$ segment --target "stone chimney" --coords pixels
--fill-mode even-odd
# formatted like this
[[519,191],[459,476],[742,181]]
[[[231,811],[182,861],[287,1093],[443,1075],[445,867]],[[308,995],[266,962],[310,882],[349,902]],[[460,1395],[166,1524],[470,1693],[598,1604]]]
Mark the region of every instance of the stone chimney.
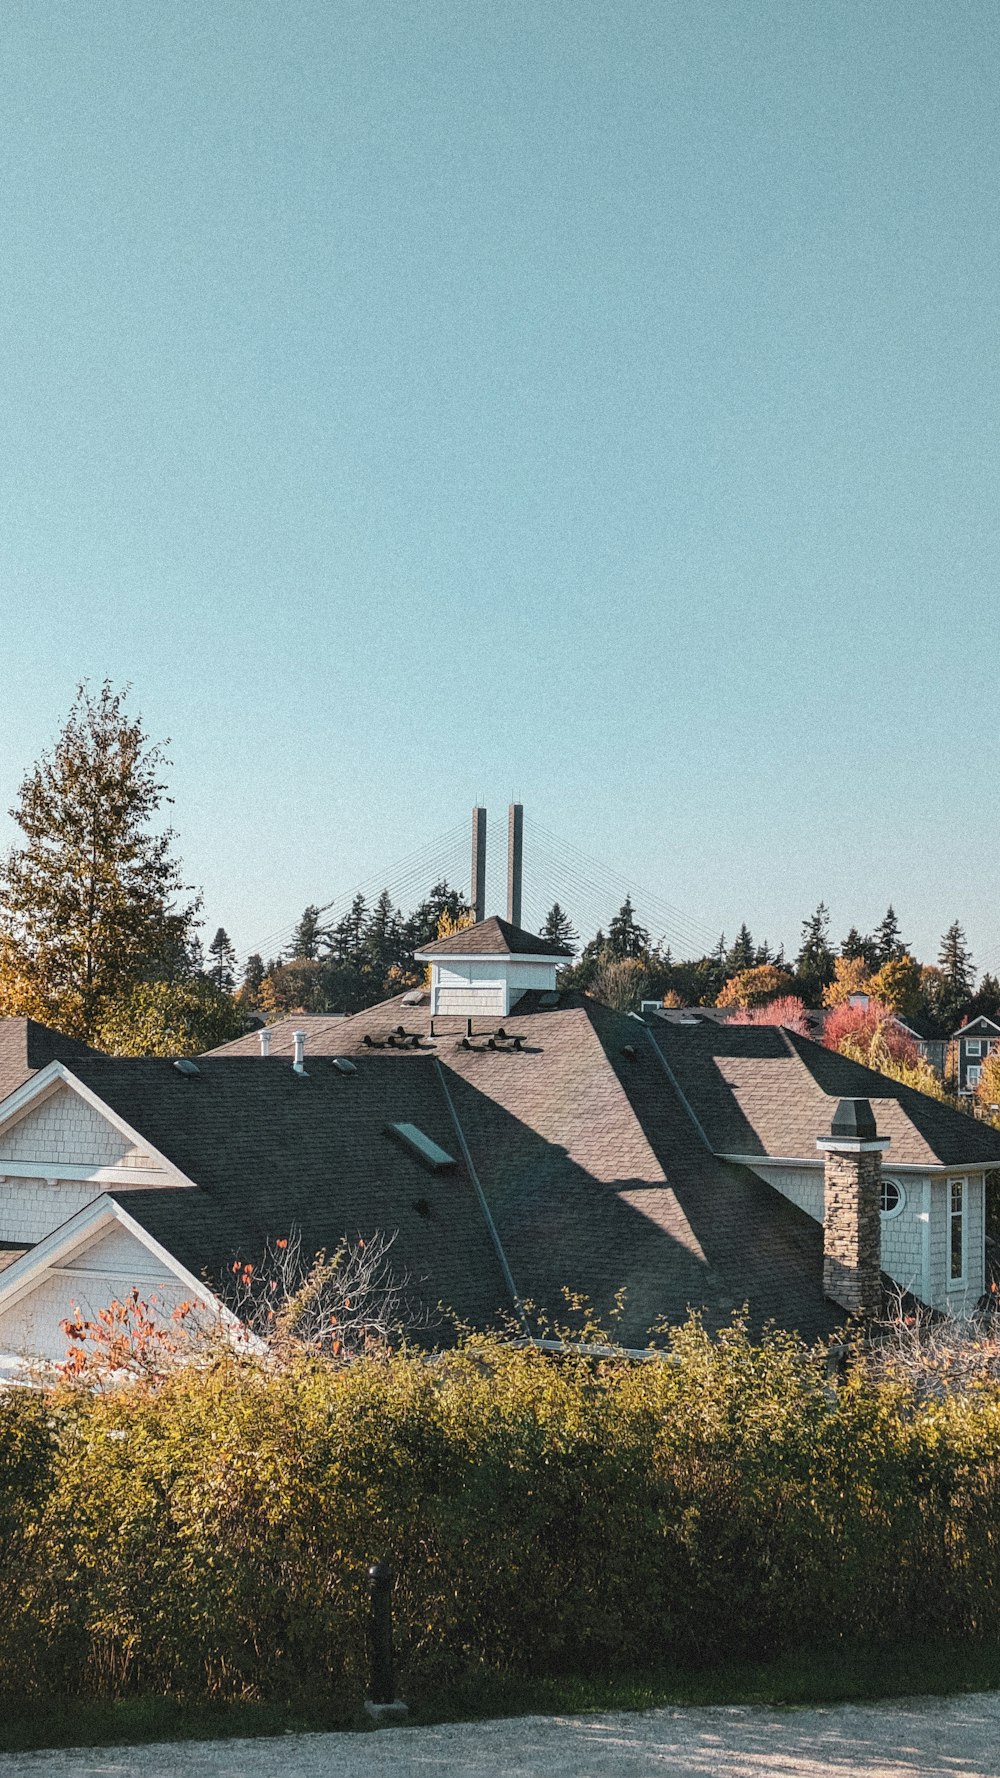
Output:
[[872,1108],[867,1099],[842,1099],[837,1106],[828,1137],[819,1138],[816,1145],[824,1155],[824,1293],[850,1314],[869,1320],[878,1315],[881,1304],[881,1177],[882,1153],[889,1145],[889,1138],[879,1137]]

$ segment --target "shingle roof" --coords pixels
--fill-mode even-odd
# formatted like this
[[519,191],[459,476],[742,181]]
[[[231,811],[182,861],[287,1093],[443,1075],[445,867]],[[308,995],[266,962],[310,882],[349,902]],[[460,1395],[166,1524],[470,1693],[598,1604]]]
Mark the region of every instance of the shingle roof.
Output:
[[[299,1014],[284,1018],[266,1028],[270,1035],[270,1055],[275,1056],[292,1056],[294,1049],[293,1035],[297,1031],[305,1031],[307,1052],[316,1048],[314,1040],[318,1037],[326,1039],[329,1028],[342,1026],[345,1014]],[[230,1055],[261,1056],[260,1032],[259,1028],[221,1045],[206,1053],[213,1055]]]
[[[475,1188],[481,1187],[518,1291],[550,1325],[568,1321],[564,1291],[583,1293],[606,1325],[620,1289],[627,1295],[616,1333],[626,1346],[641,1346],[656,1319],[677,1323],[693,1306],[715,1327],[746,1300],[754,1327],[771,1318],[813,1339],[837,1326],[841,1314],[822,1295],[822,1227],[730,1155],[813,1156],[840,1097],[870,1097],[896,1163],[972,1165],[996,1158],[997,1134],[954,1110],[779,1028],[627,1018],[578,993],[525,994],[504,1022],[519,1051],[495,1035],[496,1019],[462,1018],[435,1017],[401,996],[347,1019],[316,1019],[309,1029],[303,1079],[278,1050],[262,1060],[256,1034],[199,1061],[200,1075],[187,1080],[166,1061],[114,1059],[85,1054],[70,1065],[80,1078],[195,1182],[198,1191],[129,1190],[119,1199],[188,1269],[225,1289],[232,1262],[258,1254],[266,1241],[299,1226],[307,1248],[334,1247],[345,1234],[399,1231],[394,1259],[414,1280],[414,1296],[425,1305],[444,1302],[473,1325],[490,1325],[511,1303]],[[392,1123],[414,1124],[459,1163],[437,1174],[385,1132]],[[338,1074],[333,1056],[352,1057],[357,1072]],[[407,1041],[389,1046],[401,1026]]]
[[[185,1266],[225,1295],[236,1259],[258,1261],[266,1242],[300,1229],[305,1252],[333,1251],[345,1236],[397,1233],[391,1259],[395,1272],[409,1274],[408,1298],[428,1312],[442,1301],[459,1315],[489,1326],[512,1305],[456,1141],[456,1135],[430,1058],[414,1056],[408,1068],[394,1067],[380,1056],[359,1057],[355,1073],[341,1076],[325,1058],[314,1057],[304,1077],[279,1059],[199,1058],[197,1077],[187,1077],[157,1059],[94,1058],[77,1062],[72,1072],[197,1184],[199,1190],[126,1190],[111,1195]],[[459,1162],[446,1173],[431,1172],[386,1133],[393,1122],[414,1123]],[[434,1329],[433,1339],[448,1338],[447,1327]]]
[[0,1100],[8,1096],[39,1070],[53,1060],[61,1060],[70,1063],[75,1059],[99,1054],[83,1042],[70,1038],[32,1019],[20,1017],[0,1019]]
[[681,1027],[653,1017],[649,1027],[716,1154],[815,1159],[817,1138],[828,1133],[835,1102],[842,1097],[869,1097],[881,1132],[892,1138],[886,1165],[940,1166],[979,1165],[1000,1159],[1000,1133],[941,1101],[904,1086],[783,1028],[719,1025],[707,1022]]
[[419,948],[417,958],[446,956],[513,955],[528,955],[553,958],[572,958],[572,951],[515,925],[496,915]]
[[[606,1321],[620,1286],[628,1293],[618,1333],[626,1345],[641,1346],[656,1319],[677,1323],[691,1307],[704,1308],[709,1324],[718,1325],[747,1300],[756,1326],[771,1317],[814,1338],[836,1326],[838,1313],[822,1296],[822,1231],[817,1224],[747,1169],[721,1161],[706,1149],[640,1025],[582,995],[564,992],[550,1008],[538,992],[525,994],[505,1022],[506,1031],[523,1039],[521,1051],[485,1048],[496,1019],[475,1019],[471,1050],[464,1047],[466,1018],[434,1018],[434,1048],[517,1287],[550,1322],[567,1320],[564,1290],[583,1293]],[[380,1042],[401,1023],[430,1043],[428,1013],[404,1008],[401,997],[342,1022],[328,1040],[336,1054],[363,1057],[366,1037]],[[384,1049],[378,1057],[401,1073],[420,1063],[419,1052]]]

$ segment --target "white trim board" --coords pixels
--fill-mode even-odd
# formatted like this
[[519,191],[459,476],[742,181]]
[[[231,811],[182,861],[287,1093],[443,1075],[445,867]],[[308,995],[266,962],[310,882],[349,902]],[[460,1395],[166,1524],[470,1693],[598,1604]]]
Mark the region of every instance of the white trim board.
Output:
[[[120,1266],[113,1271],[95,1267],[88,1272],[85,1266],[73,1267],[65,1263],[75,1255],[83,1255],[114,1222],[126,1229],[179,1282],[196,1305],[217,1316],[220,1324],[247,1350],[259,1355],[266,1351],[263,1341],[249,1330],[202,1279],[197,1279],[121,1205],[106,1195],[93,1200],[0,1275],[0,1315],[31,1294],[51,1275],[82,1281],[103,1276],[121,1278],[128,1270]],[[163,1274],[134,1274],[135,1282],[163,1285]]]
[[[940,1162],[910,1163],[898,1162],[888,1151],[885,1166],[888,1172],[914,1175],[961,1176],[1000,1168],[1000,1160],[979,1160],[945,1164]],[[822,1171],[825,1163],[819,1156],[779,1156],[766,1153],[750,1155],[717,1152],[718,1158],[730,1163],[745,1166],[752,1169],[764,1164]]]
[[[130,1125],[91,1089],[78,1079],[64,1063],[57,1060],[50,1063],[0,1103],[0,1135],[42,1104],[62,1086],[67,1087],[117,1131],[132,1146],[149,1155],[170,1178],[174,1186],[197,1189],[197,1183],[188,1177],[141,1132]],[[50,1165],[34,1177],[64,1177],[58,1167]],[[8,1172],[8,1163],[0,1157],[0,1172]],[[19,1163],[11,1162],[10,1171],[15,1172]],[[87,1179],[94,1177],[92,1171],[84,1174]]]
[[135,1188],[185,1189],[173,1175],[165,1179],[163,1170],[102,1164],[89,1165],[77,1163],[31,1162],[0,1157],[0,1183],[22,1180],[41,1180],[59,1183],[95,1183],[107,1189],[124,1190]]

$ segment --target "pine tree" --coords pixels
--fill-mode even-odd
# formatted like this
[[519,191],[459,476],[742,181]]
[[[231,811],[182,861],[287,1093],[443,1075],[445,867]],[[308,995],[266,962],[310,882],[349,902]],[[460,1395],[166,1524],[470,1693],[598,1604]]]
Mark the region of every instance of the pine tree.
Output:
[[469,904],[461,891],[452,888],[443,878],[433,886],[428,897],[410,915],[404,924],[403,939],[406,952],[412,955],[413,951],[436,939],[441,915],[447,913],[454,922],[469,911]]
[[868,935],[862,935],[856,926],[852,926],[840,947],[840,956],[849,961],[861,961],[870,972],[879,967],[878,945],[876,940]]
[[748,925],[744,922],[740,927],[735,941],[725,956],[725,963],[727,974],[734,975],[754,966],[756,959],[755,947]]
[[568,916],[556,900],[550,909],[539,935],[555,946],[564,946],[575,953],[579,940]]
[[938,960],[939,965],[954,994],[967,999],[971,996],[975,981],[975,973],[963,928],[956,919],[943,935]]
[[314,961],[319,955],[321,946],[326,940],[328,936],[320,921],[320,909],[315,905],[310,903],[305,909],[295,929],[288,951],[289,959],[301,958]]
[[891,903],[873,936],[873,943],[875,948],[874,965],[880,967],[887,962],[899,960],[909,953],[909,945],[900,938],[899,922]]
[[331,956],[338,962],[355,962],[360,961],[368,919],[366,897],[360,892],[354,896],[349,912],[333,927],[329,940]]
[[380,993],[385,990],[390,971],[400,966],[406,956],[402,933],[403,923],[399,910],[395,908],[388,890],[383,888],[373,907],[364,935],[364,966]]
[[[180,901],[187,891],[172,853],[173,831],[154,832],[151,825],[167,797],[161,775],[167,762],[162,744],[150,745],[140,717],[127,716],[124,697],[105,681],[95,695],[82,684],[57,742],[24,777],[13,813],[25,842],[12,848],[0,866],[0,972],[18,985],[26,1006],[72,1034],[87,1035],[94,1027],[101,1003],[141,981],[173,974],[193,935],[200,901]],[[17,1011],[8,994],[3,1010]]]
[[803,923],[801,946],[795,962],[797,991],[807,1005],[819,1005],[824,988],[834,979],[835,957],[829,941],[829,911],[822,901],[813,914]]
[[232,993],[235,986],[237,962],[235,950],[225,929],[220,926],[208,948],[210,963],[206,973],[207,977],[221,993]]
[[259,995],[265,976],[265,969],[263,961],[259,954],[253,953],[247,959],[243,974],[242,991],[247,1000],[253,1004]]
[[625,901],[610,923],[606,948],[613,958],[644,958],[649,950],[649,933],[636,922],[631,899],[627,894]]

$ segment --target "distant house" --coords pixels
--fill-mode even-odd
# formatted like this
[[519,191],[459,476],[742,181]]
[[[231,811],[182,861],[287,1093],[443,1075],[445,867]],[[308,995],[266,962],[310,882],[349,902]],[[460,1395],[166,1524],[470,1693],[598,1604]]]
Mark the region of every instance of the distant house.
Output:
[[974,1093],[979,1083],[983,1061],[1000,1046],[1000,1024],[984,1016],[980,1016],[968,1022],[954,1033],[951,1040],[955,1044],[957,1089],[961,1095],[970,1095]]
[[487,1328],[512,1317],[534,1335],[566,1320],[566,1290],[586,1296],[599,1319],[613,1324],[627,1349],[643,1347],[654,1323],[678,1323],[694,1308],[716,1329],[746,1302],[754,1329],[771,1320],[815,1340],[833,1332],[854,1300],[842,1285],[844,1215],[863,1232],[848,1268],[879,1288],[881,1276],[944,1312],[972,1309],[985,1287],[985,1172],[1000,1165],[1000,1132],[781,1028],[726,1025],[706,1010],[626,1016],[555,982],[563,954],[508,921],[489,920],[424,948],[431,983],[349,1018],[284,1021],[189,1063],[103,1056],[23,1020],[0,1021],[0,1353],[61,1357],[66,1343],[59,1324],[78,1306],[89,1317],[134,1287],[163,1314],[192,1297],[222,1315],[235,1311],[234,1262],[259,1261],[267,1243],[299,1229],[306,1253],[335,1248],[345,1236],[394,1235],[393,1260],[435,1344],[455,1336],[440,1303],[467,1325]]

